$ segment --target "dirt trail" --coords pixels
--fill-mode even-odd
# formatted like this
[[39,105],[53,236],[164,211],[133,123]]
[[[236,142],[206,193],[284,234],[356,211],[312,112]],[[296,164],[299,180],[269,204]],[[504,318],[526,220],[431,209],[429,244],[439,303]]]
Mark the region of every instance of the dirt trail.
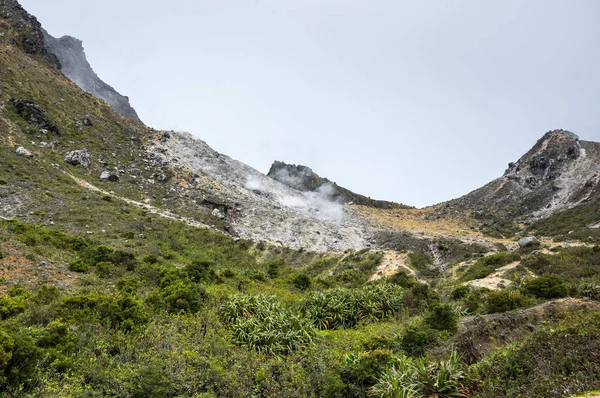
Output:
[[385,250],[381,264],[377,268],[374,274],[369,278],[369,282],[370,281],[378,280],[392,275],[404,269],[409,275],[416,277],[416,273],[413,269],[408,266],[407,261],[407,253],[398,253],[397,251],[389,250]]
[[157,208],[151,205],[126,198],[104,190],[95,186],[90,183],[67,172],[61,171],[66,175],[73,179],[80,187],[105,195],[110,196],[150,213],[169,220],[183,222],[189,226],[200,228],[213,229],[207,225],[186,217],[181,217],[171,212]]

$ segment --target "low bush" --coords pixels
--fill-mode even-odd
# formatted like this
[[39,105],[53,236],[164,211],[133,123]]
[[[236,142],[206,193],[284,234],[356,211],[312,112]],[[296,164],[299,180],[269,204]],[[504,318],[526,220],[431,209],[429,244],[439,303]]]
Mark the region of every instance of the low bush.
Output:
[[352,352],[346,355],[340,372],[342,380],[346,385],[344,393],[345,397],[360,397],[366,395],[368,389],[376,383],[379,375],[397,362],[397,358],[391,350],[383,349],[375,349],[375,350],[364,352]]
[[425,320],[426,324],[433,329],[441,331],[455,332],[458,322],[458,315],[455,313],[453,308],[449,304],[435,303],[426,315]]
[[527,299],[518,292],[514,290],[504,289],[506,290],[491,291],[485,298],[485,309],[487,313],[500,313],[509,311],[523,307],[528,303]]
[[219,283],[223,281],[220,278],[216,273],[213,268],[214,264],[212,262],[196,260],[184,268],[185,271],[191,280],[196,283]]
[[302,291],[309,289],[312,283],[311,278],[307,275],[303,273],[296,276],[292,279],[292,283],[295,288]]
[[186,283],[183,281],[179,281],[166,287],[161,290],[161,295],[164,301],[166,310],[172,313],[196,313],[201,309],[208,296],[204,288],[198,284],[192,283]]
[[89,266],[79,259],[76,260],[69,263],[68,268],[70,271],[77,272],[86,272],[89,270]]
[[413,327],[411,327],[405,332],[401,338],[400,343],[401,348],[406,354],[412,357],[419,357],[424,355],[426,348],[430,341],[429,334],[425,331],[420,331]]
[[398,285],[405,288],[409,288],[416,284],[417,282],[415,278],[411,276],[405,271],[402,270],[386,278],[386,282]]
[[470,288],[467,286],[462,285],[453,289],[450,295],[452,299],[457,300],[462,298],[467,297],[470,292]]
[[272,279],[279,277],[280,269],[284,264],[284,263],[283,259],[276,259],[278,260],[273,260],[268,262],[266,265],[267,271],[267,275]]
[[563,279],[555,275],[549,275],[551,276],[537,278],[527,281],[522,287],[522,291],[526,294],[545,299],[558,298],[564,297],[568,295],[569,288]]

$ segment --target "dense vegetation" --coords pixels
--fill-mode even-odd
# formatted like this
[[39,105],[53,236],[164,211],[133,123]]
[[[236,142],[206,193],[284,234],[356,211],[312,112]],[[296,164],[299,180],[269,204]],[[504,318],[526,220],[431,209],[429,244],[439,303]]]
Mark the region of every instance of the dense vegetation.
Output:
[[[345,279],[321,279],[324,274],[335,275],[333,270],[372,261],[372,252],[349,253],[340,257],[295,253],[305,258],[306,265],[289,267],[287,260],[295,255],[287,250],[230,239],[220,234],[150,217],[146,238],[120,248],[104,245],[92,238],[69,235],[57,230],[13,221],[1,221],[0,246],[12,256],[19,253],[32,263],[41,258],[61,260],[80,276],[68,289],[58,289],[50,285],[10,286],[0,300],[0,382],[2,389],[14,395],[171,397],[180,396],[302,396],[337,397],[467,396],[492,392],[501,397],[516,389],[524,372],[506,380],[503,375],[508,354],[525,358],[524,350],[542,339],[534,336],[515,351],[504,351],[471,369],[461,363],[458,351],[442,357],[427,354],[453,336],[461,313],[496,313],[533,305],[540,300],[564,296],[577,291],[581,278],[595,277],[584,271],[596,263],[598,249],[567,249],[552,257],[528,256],[523,261],[542,277],[530,280],[518,287],[494,292],[457,286],[447,297],[401,272],[386,280],[347,288]],[[586,373],[587,365],[575,365],[581,377],[595,386],[599,375]],[[577,268],[562,266],[574,256],[580,260]],[[299,275],[312,283],[298,285]],[[593,332],[585,340],[595,344]],[[579,331],[596,327],[591,323]]]

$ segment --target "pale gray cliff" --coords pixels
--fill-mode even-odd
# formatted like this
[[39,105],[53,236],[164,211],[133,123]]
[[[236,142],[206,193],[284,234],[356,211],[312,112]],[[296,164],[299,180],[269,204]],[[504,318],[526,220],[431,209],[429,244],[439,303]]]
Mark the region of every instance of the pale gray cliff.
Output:
[[64,36],[58,39],[44,31],[44,43],[48,51],[56,56],[62,66],[61,70],[64,75],[85,91],[110,104],[113,109],[127,117],[141,122],[135,110],[131,107],[128,97],[122,95],[109,85],[102,81],[94,71],[87,60],[82,43],[83,42],[70,36]]

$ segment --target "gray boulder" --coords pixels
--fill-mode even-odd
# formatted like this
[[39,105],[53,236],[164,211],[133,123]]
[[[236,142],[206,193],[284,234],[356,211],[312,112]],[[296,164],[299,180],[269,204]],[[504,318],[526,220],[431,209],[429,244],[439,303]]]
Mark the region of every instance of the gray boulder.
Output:
[[529,237],[521,238],[518,242],[519,246],[523,248],[525,247],[529,247],[534,245],[539,244],[539,240],[535,237],[531,236]]
[[82,150],[77,150],[69,152],[65,154],[64,161],[71,164],[75,166],[80,165],[85,168],[89,166],[91,162],[89,152],[85,149],[80,149]]
[[111,181],[117,181],[119,178],[117,174],[111,173],[107,171],[103,171],[100,176],[101,181],[102,180]]

